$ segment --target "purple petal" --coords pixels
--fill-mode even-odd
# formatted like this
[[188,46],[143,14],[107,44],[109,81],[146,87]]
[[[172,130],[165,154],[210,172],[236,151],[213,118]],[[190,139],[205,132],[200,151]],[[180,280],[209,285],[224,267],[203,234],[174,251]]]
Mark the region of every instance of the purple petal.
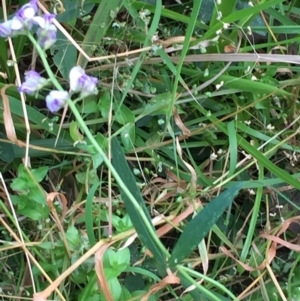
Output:
[[40,28],[37,31],[38,42],[41,47],[45,50],[50,48],[56,41],[56,27],[55,30],[45,30]]
[[53,113],[54,113],[60,110],[65,104],[69,98],[70,97],[68,92],[66,91],[58,91],[54,90],[49,93],[46,98],[46,104],[48,109]]
[[49,29],[53,26],[52,23],[54,18],[55,20],[56,15],[54,14],[45,14],[42,16],[37,16],[32,19],[34,23],[35,23],[41,27],[39,28],[45,29]]
[[36,14],[38,10],[37,2],[39,2],[36,0],[31,0],[30,2],[24,5],[16,12],[16,16],[20,18],[24,22],[32,19]]
[[33,95],[39,91],[41,89],[47,84],[47,80],[45,78],[41,77],[39,73],[33,70],[29,70],[31,71],[26,72],[25,76],[25,80],[18,89],[19,92],[22,92],[28,94]]
[[12,34],[12,30],[11,25],[12,27],[12,21],[10,20],[2,23],[0,23],[0,35],[2,38],[6,38]]
[[86,75],[85,72],[80,66],[77,66],[72,68],[69,75],[70,83],[70,87],[71,91],[76,92],[81,92],[81,97],[85,97],[89,95],[96,94],[97,94],[97,87],[98,79],[94,77]]
[[81,84],[80,83],[80,79],[85,73],[83,69],[79,66],[76,66],[71,69],[69,74],[70,86],[71,91],[75,92],[79,92],[82,88]]

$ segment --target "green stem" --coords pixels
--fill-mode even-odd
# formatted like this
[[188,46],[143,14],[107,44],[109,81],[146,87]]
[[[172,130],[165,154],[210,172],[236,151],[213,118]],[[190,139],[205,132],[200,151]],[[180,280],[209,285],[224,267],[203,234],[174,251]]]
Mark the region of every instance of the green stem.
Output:
[[[112,174],[122,190],[124,191],[132,203],[132,204],[139,212],[143,221],[145,224],[153,240],[163,253],[167,256],[170,256],[158,238],[147,218],[141,207],[136,200],[122,180],[111,163],[102,149],[97,142],[82,118],[74,103],[72,99],[68,99],[68,105],[82,129],[86,136],[102,158],[104,162]],[[50,79],[53,83],[57,90],[64,91],[64,90],[53,73],[48,63],[44,50],[40,46],[32,35],[28,32],[28,37],[35,47],[43,63],[45,69]]]
[[57,90],[62,91],[64,90],[58,81],[51,69],[46,58],[45,52],[37,42],[31,33],[29,31],[28,36],[28,37],[32,43],[35,47],[42,61],[46,71],[50,79],[56,88]]

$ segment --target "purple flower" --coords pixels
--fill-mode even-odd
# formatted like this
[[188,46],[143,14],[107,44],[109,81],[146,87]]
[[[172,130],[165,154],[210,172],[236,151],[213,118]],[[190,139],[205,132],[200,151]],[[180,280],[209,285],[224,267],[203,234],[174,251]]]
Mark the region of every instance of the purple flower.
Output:
[[55,19],[55,15],[53,14],[44,14],[43,17],[38,16],[34,17],[33,22],[39,25],[40,27],[37,31],[37,33],[38,41],[41,47],[45,50],[50,48],[56,41],[56,33],[57,29],[56,28],[52,23],[53,19]]
[[48,14],[48,13],[41,16],[37,16],[33,18],[33,22],[39,25],[40,27],[40,28],[48,30],[56,30],[56,27],[52,24],[54,19],[55,19],[56,15],[54,14]]
[[95,77],[90,76],[86,75],[85,71],[79,66],[76,66],[71,69],[69,74],[70,86],[70,90],[73,92],[79,92],[81,93],[81,97],[85,97],[89,95],[96,94],[98,93],[97,87],[98,79]]
[[25,80],[18,89],[19,92],[21,92],[32,95],[36,93],[46,85],[48,81],[45,78],[41,77],[39,73],[33,70],[29,70],[31,71],[26,72],[25,76]]
[[10,20],[0,23],[0,36],[4,38],[6,38],[10,36],[24,33],[24,31],[30,29],[32,25],[32,21],[38,10],[38,8],[37,4],[38,0],[31,0],[30,2],[22,6],[16,13],[14,17]]
[[32,25],[32,20],[36,14],[38,10],[38,8],[37,4],[38,0],[31,0],[30,2],[22,6],[16,13],[12,20],[11,29],[14,31],[18,31],[26,29],[30,29]]
[[0,23],[0,35],[2,38],[6,38],[10,36],[12,33],[11,24],[12,26],[12,20],[7,20],[9,21],[6,21],[2,23]]
[[66,91],[60,91],[54,90],[49,93],[46,98],[46,104],[48,109],[53,113],[54,113],[60,110],[65,104],[70,97],[68,92]]
[[45,50],[50,48],[56,41],[56,29],[55,31],[51,30],[46,31],[40,28],[37,31],[38,42],[42,49],[43,48]]

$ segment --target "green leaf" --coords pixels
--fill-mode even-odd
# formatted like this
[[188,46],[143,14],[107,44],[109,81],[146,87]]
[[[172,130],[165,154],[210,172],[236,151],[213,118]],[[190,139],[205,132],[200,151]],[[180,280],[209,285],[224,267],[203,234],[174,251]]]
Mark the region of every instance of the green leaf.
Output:
[[114,278],[108,281],[108,283],[109,287],[113,297],[113,300],[119,300],[120,297],[122,292],[122,289],[118,279],[116,278]]
[[[33,125],[38,125],[40,129],[44,129],[50,133],[55,135],[58,133],[58,129],[59,129],[58,125],[44,115],[40,113],[37,109],[31,106],[27,105],[26,104],[26,108],[28,116],[29,122]],[[10,108],[12,114],[18,116],[22,118],[24,118],[23,110],[22,108],[22,104],[20,100],[11,96],[9,96]],[[0,110],[3,110],[3,101],[1,97],[0,100]]]
[[[1,160],[7,163],[11,163],[14,159],[15,157],[14,148],[13,150],[13,145],[9,143],[6,143],[2,141],[0,141],[0,160]],[[0,132],[0,136],[1,140],[6,137],[1,133]]]
[[71,121],[69,128],[71,138],[72,138],[74,142],[78,142],[83,140],[83,136],[80,132],[79,130],[78,123],[75,121]]
[[124,271],[127,266],[129,265],[130,261],[130,252],[128,248],[124,248],[126,249],[118,250],[117,252],[113,252],[110,257],[109,255],[109,261],[112,267],[118,267],[118,268],[120,271],[120,273]]
[[108,249],[105,253],[103,263],[104,261],[104,267],[105,273],[107,280],[109,280],[117,277],[129,266],[130,262],[130,252],[128,248],[126,248],[122,250],[119,250],[116,252],[111,249]]
[[80,111],[85,114],[95,114],[93,113],[98,112],[98,105],[96,101],[97,100],[91,99],[92,97],[95,98],[94,96],[90,96],[89,99],[86,100],[81,106],[81,107]]
[[124,105],[120,105],[122,106],[118,106],[115,110],[115,118],[117,122],[123,125],[124,125],[131,122],[132,123],[136,122],[135,121],[135,117],[131,109],[130,109]]
[[124,126],[122,131],[121,134],[121,138],[127,152],[133,149],[135,141],[135,124],[133,123],[129,123]]
[[114,137],[111,142],[111,146],[113,158],[112,162],[114,167],[122,180],[124,185],[131,193],[135,200],[135,202],[126,194],[122,185],[120,187],[121,195],[126,207],[126,210],[138,234],[141,241],[152,253],[157,262],[157,268],[160,274],[165,274],[166,270],[166,259],[169,255],[167,251],[157,237],[148,212],[134,177],[127,163],[123,152],[117,139]]
[[42,181],[45,177],[48,172],[49,168],[45,166],[46,167],[40,167],[36,169],[32,169],[31,172],[34,177],[38,183]]
[[76,49],[63,34],[59,31],[58,30],[57,36],[57,40],[55,44],[51,47],[51,52],[53,56],[54,53],[53,60],[54,62],[64,79],[68,79],[69,77],[69,70],[76,65],[77,55],[77,51]]
[[80,236],[78,230],[73,226],[75,225],[70,225],[66,233],[66,238],[69,243],[69,246],[71,250],[77,249],[75,248],[79,246],[80,246],[81,242]]
[[32,188],[30,188],[30,191],[27,196],[28,198],[29,199],[37,203],[44,205],[46,205],[46,199],[44,194],[41,190],[36,187]]
[[184,259],[190,255],[190,254],[207,234],[211,229],[220,217],[224,211],[232,202],[239,191],[242,187],[241,183],[237,183],[225,191],[212,201],[194,218],[188,223],[176,244],[170,258],[169,263],[170,267],[175,266],[181,262]]
[[62,14],[57,15],[56,19],[60,22],[68,22],[78,18],[89,13],[92,10],[95,5],[92,1],[86,0],[87,1],[77,0],[63,0],[62,2],[64,6],[65,10]]
[[92,185],[94,184],[98,184],[99,182],[99,178],[95,169],[92,169],[87,172],[80,172],[76,174],[76,178],[78,182],[82,184],[86,184],[87,183]]
[[17,211],[19,215],[23,215],[31,219],[32,220],[36,220],[36,221],[44,219],[48,217],[50,211],[48,206],[46,206],[36,203],[28,201],[27,202],[25,208],[18,210]]
[[92,213],[93,209],[93,200],[96,192],[101,182],[99,180],[98,183],[96,183],[90,188],[89,193],[86,200],[85,213],[85,219],[86,229],[90,245],[92,246],[96,243],[96,239],[94,234],[93,223],[93,217]]
[[111,98],[110,94],[108,90],[106,90],[100,98],[98,104],[98,110],[100,111],[103,118],[108,118],[109,116],[110,109],[111,105]]

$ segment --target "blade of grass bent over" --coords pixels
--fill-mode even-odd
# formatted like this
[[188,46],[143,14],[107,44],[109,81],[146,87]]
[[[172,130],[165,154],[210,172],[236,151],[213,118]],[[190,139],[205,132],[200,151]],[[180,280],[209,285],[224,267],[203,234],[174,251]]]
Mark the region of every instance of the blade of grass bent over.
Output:
[[155,228],[152,224],[150,217],[134,177],[127,163],[123,152],[118,140],[114,137],[111,142],[113,158],[112,163],[124,184],[129,190],[136,200],[136,204],[130,200],[125,192],[121,188],[121,195],[133,225],[141,241],[152,253],[157,263],[157,269],[161,275],[165,275],[167,266],[166,263],[166,258],[170,256],[162,244],[156,234]]

